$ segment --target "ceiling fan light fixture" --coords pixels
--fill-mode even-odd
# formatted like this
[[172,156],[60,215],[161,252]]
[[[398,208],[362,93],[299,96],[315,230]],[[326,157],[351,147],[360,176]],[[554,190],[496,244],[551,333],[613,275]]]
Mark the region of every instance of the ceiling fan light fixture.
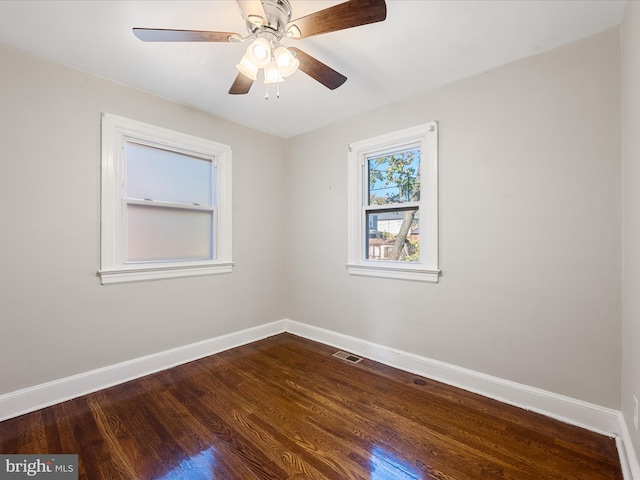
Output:
[[271,46],[268,40],[264,38],[260,37],[255,40],[248,48],[246,54],[248,58],[253,64],[259,68],[263,68],[268,66],[271,61]]
[[300,63],[288,49],[282,46],[280,46],[275,50],[274,54],[274,58],[277,65],[279,67],[280,73],[285,78],[291,75],[297,71]]
[[294,57],[287,64],[287,65],[280,67],[280,72],[283,77],[286,78],[295,73],[299,68],[300,64],[299,60]]
[[279,67],[282,67],[288,64],[293,57],[293,55],[286,47],[280,46],[274,51],[274,58]]
[[347,0],[293,20],[290,0],[235,0],[245,21],[248,34],[244,36],[233,32],[133,27],[134,36],[145,42],[226,42],[237,43],[252,39],[244,55],[236,66],[238,73],[229,91],[233,95],[247,94],[262,69],[266,86],[266,98],[268,98],[268,84],[274,83],[279,97],[279,84],[299,69],[310,77],[331,90],[341,86],[348,78],[298,48],[292,47],[288,49],[280,45],[282,38],[299,39],[384,21],[387,14],[386,0]]
[[242,58],[239,64],[236,65],[237,70],[244,75],[252,80],[256,80],[259,69],[249,58],[246,53]]
[[266,84],[279,83],[284,81],[279,68],[275,61],[272,61],[264,70],[264,83]]

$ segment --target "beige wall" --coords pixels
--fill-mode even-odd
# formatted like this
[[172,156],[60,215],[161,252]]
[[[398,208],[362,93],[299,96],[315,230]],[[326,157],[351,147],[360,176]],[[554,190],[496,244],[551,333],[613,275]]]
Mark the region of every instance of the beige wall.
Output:
[[[615,409],[620,408],[620,227],[620,115],[620,40],[617,28],[582,41],[487,72],[427,94],[292,139],[287,143],[288,202],[287,315],[291,319]],[[344,268],[347,257],[346,202],[347,143],[433,120],[440,121],[440,257],[443,273],[439,285],[349,276]]]
[[633,425],[633,398],[634,394],[640,402],[640,132],[640,5],[636,2],[627,2],[622,32],[623,74],[623,241],[622,339],[622,408],[635,448],[636,455],[640,459],[640,435]]
[[[195,111],[124,86],[28,56],[15,50],[0,46],[0,151],[0,232],[0,394],[284,318],[284,141]],[[235,268],[233,274],[123,285],[101,286],[95,272],[99,269],[100,195],[100,113],[104,111],[229,144],[233,150],[233,223]]]

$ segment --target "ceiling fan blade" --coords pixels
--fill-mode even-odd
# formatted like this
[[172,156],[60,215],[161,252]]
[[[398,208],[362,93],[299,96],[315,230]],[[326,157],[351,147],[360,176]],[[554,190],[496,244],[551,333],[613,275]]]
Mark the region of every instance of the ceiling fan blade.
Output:
[[248,77],[241,73],[238,74],[228,93],[234,95],[247,94],[249,91],[254,81]]
[[336,89],[344,83],[347,79],[346,77],[325,64],[295,47],[289,47],[290,51],[295,52],[296,56],[295,58],[300,61],[299,69],[323,85],[332,90]]
[[158,29],[140,28],[133,28],[133,32],[138,39],[147,42],[228,42],[231,37],[235,37],[240,38],[240,35],[232,32],[201,31],[189,30]]
[[236,0],[243,13],[245,19],[255,24],[260,25],[266,23],[266,15],[264,9],[260,0]]
[[385,0],[348,0],[348,1],[291,21],[287,26],[287,32],[294,38],[304,38],[316,35],[350,28],[382,21],[386,19],[386,5]]

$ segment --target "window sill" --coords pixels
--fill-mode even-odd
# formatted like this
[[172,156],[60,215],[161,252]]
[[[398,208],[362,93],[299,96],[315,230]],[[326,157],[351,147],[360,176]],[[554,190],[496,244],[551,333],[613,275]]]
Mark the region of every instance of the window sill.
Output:
[[131,283],[165,279],[231,273],[234,264],[230,261],[229,263],[203,264],[160,266],[126,266],[122,268],[100,270],[98,273],[101,279],[101,283],[105,285],[121,283]]
[[347,264],[346,266],[349,274],[353,275],[395,279],[421,282],[438,283],[440,274],[440,270],[433,270],[397,267],[397,266],[370,265],[356,264]]

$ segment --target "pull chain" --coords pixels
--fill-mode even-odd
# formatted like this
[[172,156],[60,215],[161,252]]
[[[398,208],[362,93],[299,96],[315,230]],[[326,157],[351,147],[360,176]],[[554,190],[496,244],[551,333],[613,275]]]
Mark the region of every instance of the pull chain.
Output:
[[[265,84],[265,97],[264,95],[265,100],[268,100],[270,98],[269,95],[268,84]],[[280,90],[279,88],[280,82],[277,82],[276,85],[276,94],[277,98],[280,98]]]

